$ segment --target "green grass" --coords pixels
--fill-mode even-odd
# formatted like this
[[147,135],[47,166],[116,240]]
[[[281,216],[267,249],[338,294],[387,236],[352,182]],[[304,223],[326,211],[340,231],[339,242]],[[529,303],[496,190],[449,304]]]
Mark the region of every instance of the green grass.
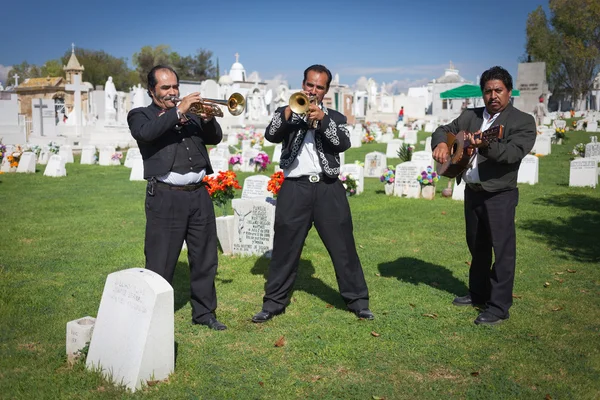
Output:
[[[249,319],[261,306],[268,259],[221,256],[217,282],[218,318],[230,328],[221,333],[191,325],[187,261],[185,252],[180,258],[174,282],[175,310],[176,369],[170,379],[132,394],[112,385],[79,364],[69,367],[65,355],[66,322],[88,315],[96,316],[106,276],[115,271],[144,265],[144,182],[130,182],[128,168],[68,164],[66,178],[44,178],[42,165],[35,175],[0,174],[1,231],[0,286],[0,398],[15,399],[45,398],[300,399],[437,399],[441,398],[498,399],[600,399],[600,188],[568,188],[570,151],[577,142],[589,142],[587,133],[570,131],[565,146],[553,146],[553,155],[540,158],[539,185],[521,185],[517,219],[518,253],[514,303],[509,321],[492,329],[472,324],[478,310],[451,306],[453,296],[466,294],[469,256],[464,239],[462,203],[440,197],[446,179],[437,184],[438,196],[432,201],[384,196],[383,185],[377,178],[365,178],[365,194],[350,198],[356,241],[369,288],[375,321],[360,321],[346,311],[339,295],[331,262],[316,232],[312,229],[306,243],[291,305],[285,314],[259,326]],[[346,161],[363,160],[366,152],[386,150],[384,144],[371,144],[347,151]],[[273,346],[283,335],[285,347]],[[239,174],[240,182],[250,174]]]

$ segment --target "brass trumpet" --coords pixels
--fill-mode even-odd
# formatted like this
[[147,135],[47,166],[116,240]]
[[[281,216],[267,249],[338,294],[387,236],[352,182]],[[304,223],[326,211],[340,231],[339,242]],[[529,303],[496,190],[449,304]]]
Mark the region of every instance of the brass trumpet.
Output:
[[[308,112],[310,104],[317,104],[317,95],[312,95],[308,96],[303,92],[296,92],[290,96],[289,103],[290,109],[295,113],[301,115],[306,115]],[[311,128],[316,129],[318,122],[317,120],[311,121],[306,120]]]
[[[223,117],[223,112],[218,105],[222,105],[227,106],[229,113],[235,116],[239,115],[244,111],[246,102],[244,97],[238,93],[233,93],[227,100],[215,99],[209,99],[203,98],[202,100],[192,104],[188,111],[190,113],[200,116],[203,114],[207,117]],[[175,96],[167,96],[163,99],[180,103],[181,99]]]

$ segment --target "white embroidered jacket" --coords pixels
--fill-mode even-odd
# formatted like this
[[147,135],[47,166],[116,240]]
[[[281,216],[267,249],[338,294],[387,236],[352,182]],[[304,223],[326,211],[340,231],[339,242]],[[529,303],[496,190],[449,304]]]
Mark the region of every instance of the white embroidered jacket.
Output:
[[[347,120],[344,115],[334,110],[323,107],[324,117],[315,130],[315,145],[319,158],[319,162],[325,174],[336,179],[340,172],[340,161],[339,154],[351,147],[350,134],[346,124]],[[280,168],[287,169],[297,157],[309,127],[303,118],[293,112],[289,121],[284,120],[284,112],[286,105],[275,110],[271,123],[267,127],[265,133],[265,139],[274,143],[282,143],[282,151],[280,161]]]

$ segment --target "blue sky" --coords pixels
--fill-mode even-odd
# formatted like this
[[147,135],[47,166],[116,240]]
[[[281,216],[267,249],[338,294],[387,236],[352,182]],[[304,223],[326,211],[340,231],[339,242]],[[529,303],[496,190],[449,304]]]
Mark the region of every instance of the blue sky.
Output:
[[127,58],[131,66],[132,55],[144,46],[166,44],[182,55],[193,55],[201,48],[213,52],[213,61],[219,60],[221,71],[230,69],[237,51],[248,75],[257,70],[262,79],[284,78],[295,88],[300,86],[303,69],[314,63],[324,64],[339,75],[341,83],[352,85],[362,76],[403,89],[424,84],[442,75],[451,60],[463,77],[472,81],[486,69],[495,65],[505,66],[516,80],[518,59],[524,52],[526,22],[528,14],[540,5],[548,12],[547,0],[478,0],[357,1],[269,1],[207,0],[179,2],[171,1],[71,1],[54,2],[33,0],[27,3],[10,2],[3,7],[0,43],[0,79],[4,79],[6,67],[26,61],[41,66],[46,60],[58,58],[75,43],[76,47],[104,51],[116,57]]

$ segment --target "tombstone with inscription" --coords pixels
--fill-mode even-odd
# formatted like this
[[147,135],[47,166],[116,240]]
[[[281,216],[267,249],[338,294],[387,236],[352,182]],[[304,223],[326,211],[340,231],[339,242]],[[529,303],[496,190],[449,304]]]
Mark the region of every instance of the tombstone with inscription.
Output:
[[354,163],[355,164],[341,164],[340,169],[340,174],[345,173],[349,174],[353,176],[357,183],[356,195],[361,194],[364,190],[364,168],[358,164]]
[[84,349],[88,345],[91,340],[92,335],[95,322],[95,318],[88,316],[68,322],[66,329],[66,350],[67,358],[70,363],[74,363],[78,357],[80,351]]
[[420,173],[419,166],[410,161],[396,165],[396,173],[394,185],[394,195],[399,197],[420,198],[421,188],[417,178]]
[[255,157],[259,154],[259,150],[252,148],[248,148],[242,152],[242,158],[241,171],[244,172],[254,172],[255,170],[255,164],[252,162]]
[[452,199],[458,201],[464,201],[464,195],[466,184],[464,180],[461,180],[460,184],[457,184],[456,179],[454,181],[454,185],[452,195]]
[[243,255],[256,255],[270,257],[272,251],[274,234],[275,204],[273,200],[268,201],[255,199],[235,199],[231,201],[234,212],[234,221],[232,253]]
[[141,158],[141,154],[139,148],[135,147],[128,149],[126,155],[125,161],[124,162],[124,166],[130,168],[132,168],[134,159]]
[[374,177],[379,178],[382,174],[387,165],[387,158],[385,154],[380,152],[372,152],[365,155],[364,177]]
[[131,160],[131,164],[130,181],[143,181],[144,179],[144,169],[143,160],[141,156],[141,154],[139,158],[134,158]]
[[522,160],[519,168],[518,173],[517,183],[526,183],[532,185],[537,184],[538,182],[539,158],[533,155],[526,155]]
[[48,162],[51,155],[50,151],[48,146],[43,146],[38,157],[37,163],[41,165],[46,165]]
[[259,199],[263,200],[272,196],[271,192],[267,190],[268,183],[270,178],[264,175],[256,175],[247,177],[244,181],[241,199]]
[[52,137],[56,136],[56,125],[55,104],[54,100],[50,99],[35,98],[31,99],[32,103],[32,125],[33,135],[36,137]]
[[104,146],[100,148],[99,155],[99,165],[104,166],[108,166],[112,165],[112,159],[113,153],[114,155],[116,151],[114,146]]
[[599,162],[600,162],[600,143],[596,141],[598,140],[596,136],[592,136],[591,138],[591,142],[586,144],[585,149],[585,158],[590,158],[594,159]]
[[425,151],[417,151],[412,154],[411,161],[418,166],[419,172],[427,170],[428,166],[434,167],[434,162],[432,153]]
[[228,158],[225,158],[217,155],[215,156],[210,156],[210,161],[214,172],[210,175],[213,176],[217,176],[219,172],[223,172],[228,171],[229,167],[229,163]]
[[278,143],[275,147],[274,149],[272,162],[275,163],[279,163],[280,161],[282,150],[282,144],[280,143]]
[[96,147],[93,145],[84,145],[86,146],[82,146],[82,150],[81,155],[80,164],[91,165],[96,163]]
[[31,152],[24,152],[21,156],[16,172],[19,173],[35,173],[36,160],[35,153]]
[[593,159],[580,158],[571,161],[570,165],[569,186],[581,187],[586,186],[596,187],[598,183],[598,162]]
[[66,165],[65,161],[61,156],[57,155],[52,155],[49,160],[47,164],[44,172],[44,176],[57,177],[62,177],[67,175],[65,165]]
[[598,132],[598,122],[596,121],[591,121],[590,123],[589,121],[586,127],[586,132]]
[[416,130],[407,130],[402,133],[402,134],[404,138],[404,142],[408,144],[415,145],[417,142],[417,135],[418,131]]
[[537,135],[535,142],[534,147],[535,154],[545,155],[549,155],[551,152],[551,136],[542,134],[541,135]]
[[64,159],[66,163],[74,163],[73,151],[71,146],[69,145],[64,145],[60,146],[58,155],[60,155]]
[[99,308],[86,362],[87,369],[98,369],[108,378],[115,382],[121,383],[132,391],[139,389],[148,381],[164,380],[173,372],[175,356],[174,351],[174,301],[173,290],[167,281],[155,272],[140,268],[131,268],[108,275]]
[[520,96],[514,98],[514,106],[521,111],[529,113],[533,112],[538,104],[540,96],[544,96],[544,100],[547,102],[548,87],[546,79],[546,66],[544,62],[531,62],[529,63],[519,63],[515,88],[520,91]]

